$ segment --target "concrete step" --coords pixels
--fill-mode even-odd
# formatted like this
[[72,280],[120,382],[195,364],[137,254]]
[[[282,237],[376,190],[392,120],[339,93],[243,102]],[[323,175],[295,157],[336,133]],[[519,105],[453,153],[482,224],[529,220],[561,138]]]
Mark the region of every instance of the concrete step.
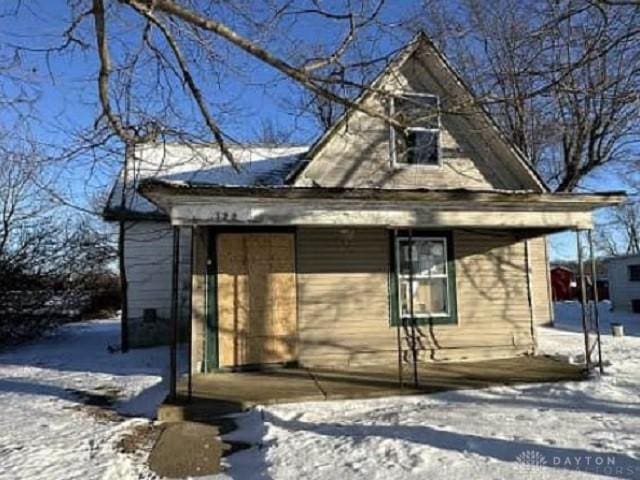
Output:
[[236,402],[217,400],[204,400],[198,399],[191,402],[171,403],[166,401],[158,407],[157,420],[164,422],[179,422],[188,421],[199,422],[209,424],[216,424],[216,420],[234,413],[239,413],[248,410],[254,406],[252,403]]
[[148,464],[150,469],[161,477],[174,478],[183,478],[217,474],[222,471],[221,458],[227,448],[219,437],[219,429],[215,426],[192,422],[177,422],[166,425],[149,455]]

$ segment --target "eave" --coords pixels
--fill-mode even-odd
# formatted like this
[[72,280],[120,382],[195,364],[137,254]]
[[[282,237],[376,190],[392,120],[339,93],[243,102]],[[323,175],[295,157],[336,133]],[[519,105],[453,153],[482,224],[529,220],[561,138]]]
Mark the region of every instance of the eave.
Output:
[[525,191],[468,190],[460,189],[396,189],[289,187],[270,188],[262,187],[232,187],[163,182],[157,179],[141,182],[139,190],[141,194],[169,214],[172,224],[179,225],[306,225],[313,226],[336,225],[402,227],[413,226],[417,227],[540,228],[555,230],[575,228],[590,228],[592,224],[591,214],[595,209],[619,204],[626,198],[623,192],[606,192],[594,194],[544,193]]

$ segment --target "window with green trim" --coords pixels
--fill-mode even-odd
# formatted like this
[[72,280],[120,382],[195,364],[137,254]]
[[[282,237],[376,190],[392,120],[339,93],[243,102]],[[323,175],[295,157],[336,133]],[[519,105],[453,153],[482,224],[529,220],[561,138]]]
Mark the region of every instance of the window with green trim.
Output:
[[438,323],[456,323],[455,273],[451,235],[447,232],[438,234],[434,233],[427,233],[407,235],[399,233],[394,240],[392,279],[392,290],[390,294],[395,297],[391,303],[393,324],[401,318],[404,325],[414,320],[417,324]]

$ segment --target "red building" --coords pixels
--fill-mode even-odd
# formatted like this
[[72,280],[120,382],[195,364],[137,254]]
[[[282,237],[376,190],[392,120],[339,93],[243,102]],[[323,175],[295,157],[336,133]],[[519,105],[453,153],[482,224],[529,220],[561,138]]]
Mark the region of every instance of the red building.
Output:
[[573,271],[565,267],[559,266],[554,266],[550,271],[552,294],[553,301],[562,301],[571,300],[576,298],[577,285],[575,279],[576,277]]
[[[553,301],[557,301],[578,300],[580,296],[580,286],[578,285],[577,276],[571,269],[563,266],[556,266],[551,268],[550,272],[552,292],[552,297]],[[608,280],[604,279],[597,279],[598,300],[609,300],[609,295]],[[591,286],[592,282],[590,274],[586,274],[585,277],[588,298],[591,298],[592,294]]]

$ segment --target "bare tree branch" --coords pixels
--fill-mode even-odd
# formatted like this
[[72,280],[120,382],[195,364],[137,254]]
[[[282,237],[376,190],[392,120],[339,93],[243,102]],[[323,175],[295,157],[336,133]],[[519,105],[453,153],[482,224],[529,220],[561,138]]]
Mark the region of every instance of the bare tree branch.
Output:
[[238,172],[239,166],[235,161],[232,153],[228,148],[224,139],[222,131],[211,115],[201,92],[196,84],[185,59],[175,39],[167,27],[154,16],[151,10],[145,9],[132,2],[132,7],[137,11],[141,13],[153,23],[162,33],[170,47],[178,63],[184,81],[187,85],[204,119],[207,126],[212,133],[223,155]]
[[265,49],[234,31],[221,22],[203,16],[170,0],[160,0],[143,2],[139,0],[120,0],[123,2],[142,9],[150,7],[176,17],[201,29],[209,31],[228,41],[252,56],[269,65],[295,81],[315,94],[334,102],[363,112],[370,116],[381,119],[394,127],[403,128],[401,124],[384,113],[355,102],[347,98],[340,96],[320,85],[303,69],[296,68],[285,61],[272,54]]

